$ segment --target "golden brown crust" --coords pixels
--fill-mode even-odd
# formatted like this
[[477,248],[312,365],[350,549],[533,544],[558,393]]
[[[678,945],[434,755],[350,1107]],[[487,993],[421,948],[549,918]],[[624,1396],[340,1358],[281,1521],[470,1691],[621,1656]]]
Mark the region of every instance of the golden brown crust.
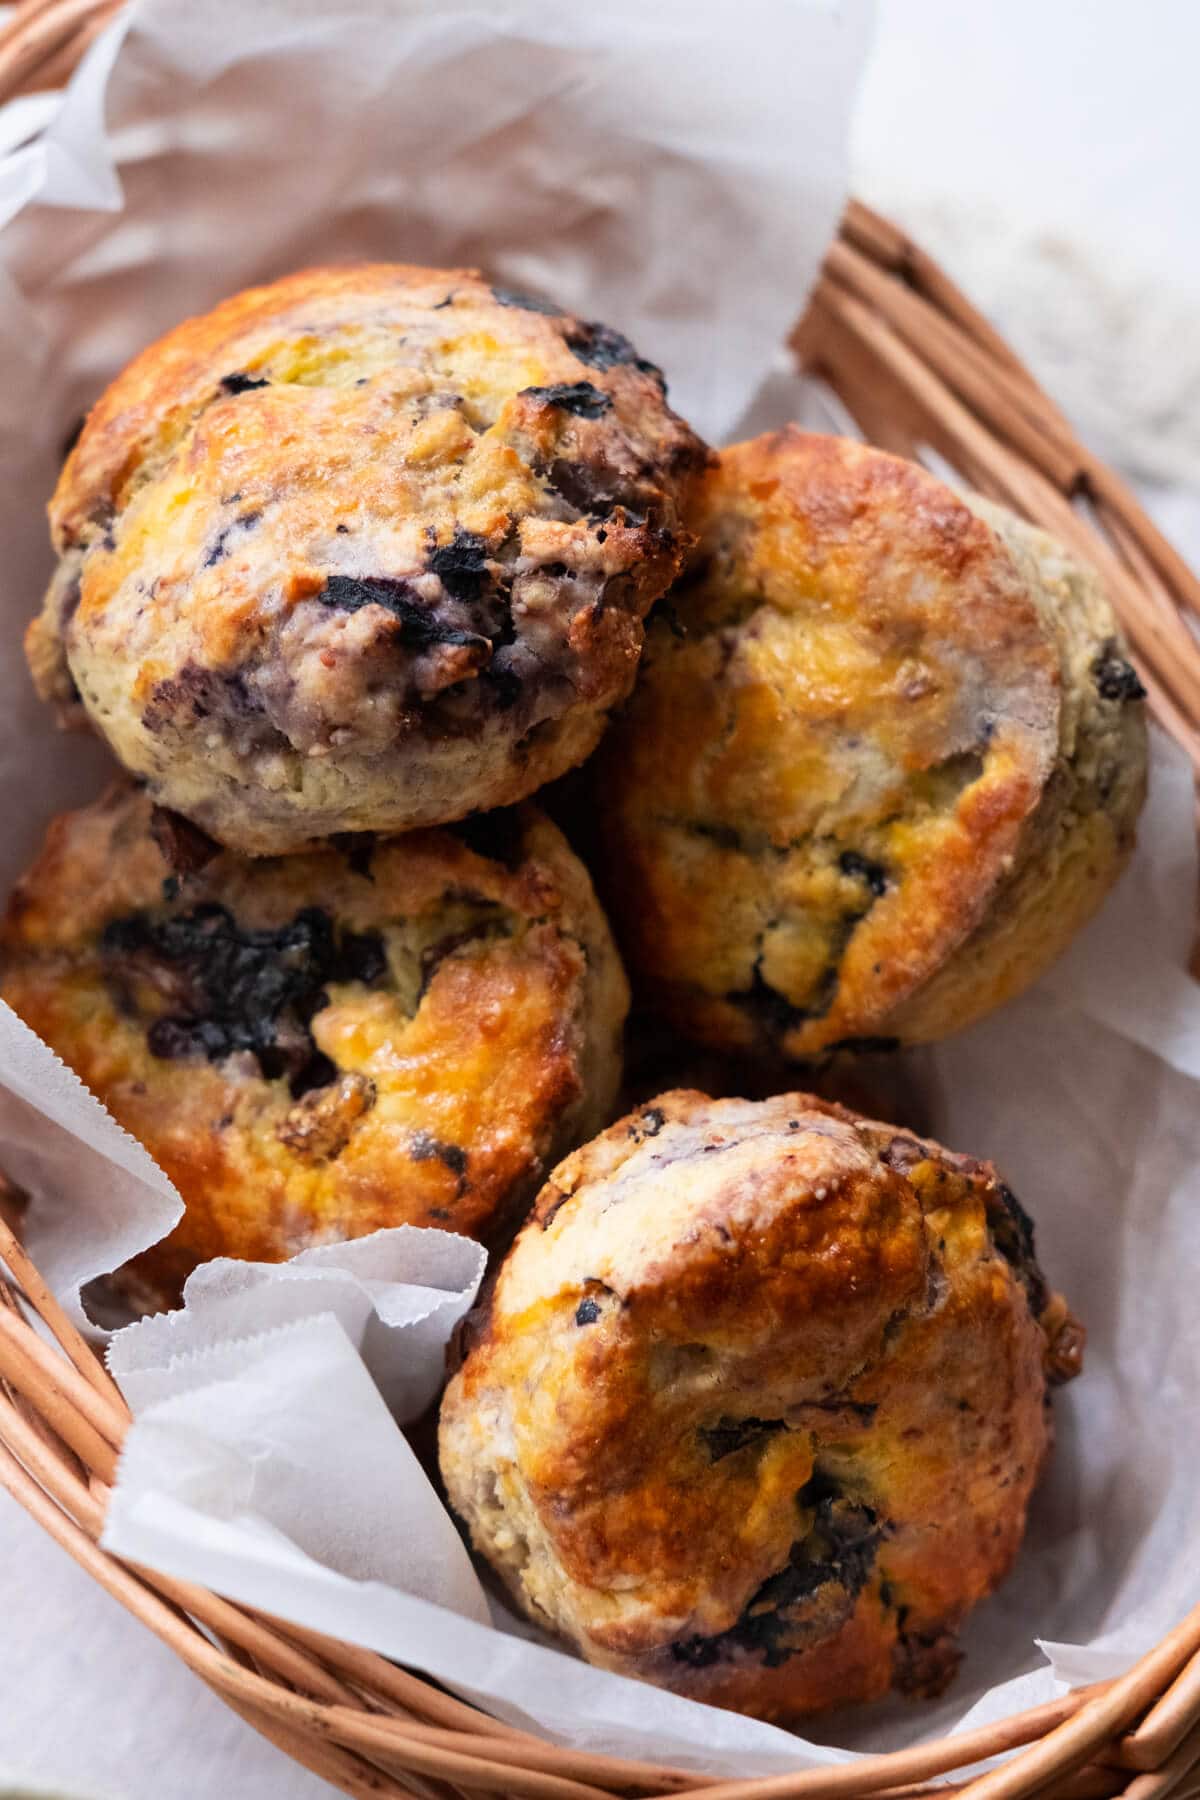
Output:
[[702,1699],[783,1721],[825,1706],[944,1685],[957,1663],[953,1634],[967,1611],[1001,1580],[1020,1544],[1029,1497],[1049,1443],[1045,1372],[1067,1316],[1036,1268],[1030,1225],[991,1167],[800,1093],[752,1103],[678,1091],[637,1110],[560,1164],[501,1269],[487,1312],[442,1403],[439,1455],[451,1502],[524,1609],[598,1663]]
[[685,542],[679,508],[706,453],[666,404],[660,375],[617,333],[488,285],[474,272],[368,265],[308,271],[236,296],[145,350],[100,398],[65,466],[49,512],[61,565],[26,645],[39,690],[74,714],[73,680],[88,718],[159,798],[233,847],[264,854],[291,851],[339,829],[398,831],[514,802],[586,755],[634,677],[646,609],[677,572]]
[[1026,984],[1102,898],[1130,848],[1145,775],[1145,725],[1113,617],[1096,584],[1047,539],[997,510],[965,503],[922,469],[869,447],[791,429],[725,450],[705,483],[693,522],[700,539],[691,568],[651,627],[636,691],[601,752],[600,794],[613,912],[631,964],[651,996],[684,1030],[716,1046],[810,1056],[841,1043],[888,1037],[914,1042],[951,1031]]
[[274,1262],[308,1245],[411,1222],[494,1240],[510,1227],[548,1162],[602,1120],[615,1092],[627,992],[619,963],[586,876],[555,828],[532,808],[463,828],[267,861],[185,854],[176,834],[171,862],[148,795],[120,785],[89,809],[54,820],[41,856],[14,893],[0,937],[0,993],[147,1147],[178,1186],[188,1211],[173,1234],[134,1265],[143,1289],[169,1303],[194,1265],[217,1254]]

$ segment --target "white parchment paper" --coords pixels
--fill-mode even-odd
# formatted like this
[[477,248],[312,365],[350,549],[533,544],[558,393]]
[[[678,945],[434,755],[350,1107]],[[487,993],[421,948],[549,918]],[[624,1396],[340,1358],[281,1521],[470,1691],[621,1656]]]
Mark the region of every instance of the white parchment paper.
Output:
[[[936,1707],[890,1705],[813,1725],[815,1743],[600,1672],[535,1641],[486,1596],[397,1421],[414,1418],[436,1390],[445,1339],[476,1291],[481,1259],[462,1239],[405,1229],[306,1253],[281,1269],[217,1262],[191,1278],[183,1312],[128,1328],[110,1343],[111,1362],[137,1413],[107,1525],[110,1548],[273,1612],[371,1646],[560,1741],[734,1774],[779,1771],[994,1716],[1122,1667],[1200,1597],[1200,1511],[1189,1400],[1200,1386],[1200,1309],[1196,1309],[1200,992],[1185,971],[1197,898],[1191,781],[1179,758],[1157,740],[1150,807],[1136,860],[1102,916],[1033,994],[921,1061],[939,1134],[956,1147],[996,1158],[1038,1220],[1043,1261],[1092,1332],[1086,1376],[1058,1400],[1059,1444],[1014,1577],[968,1624],[964,1674]],[[195,4],[153,0],[98,42],[63,104],[0,117],[0,798],[0,883],[16,874],[54,809],[92,796],[106,767],[98,745],[56,736],[32,696],[16,645],[50,566],[42,512],[67,430],[122,361],[158,331],[240,285],[316,260],[363,256],[471,263],[618,325],[667,367],[679,407],[718,442],[745,415],[761,430],[797,404],[788,381],[762,382],[809,285],[843,199],[846,114],[868,27],[866,2],[615,0],[603,8],[536,0],[473,7],[401,0]],[[0,1012],[0,1163],[33,1192],[30,1247],[64,1297],[170,1228],[179,1200],[161,1173],[13,1016]]]

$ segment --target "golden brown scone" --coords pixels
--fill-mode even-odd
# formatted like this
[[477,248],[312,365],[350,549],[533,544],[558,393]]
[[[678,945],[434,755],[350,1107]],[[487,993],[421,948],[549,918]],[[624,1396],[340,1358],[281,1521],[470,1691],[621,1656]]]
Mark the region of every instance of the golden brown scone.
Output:
[[725,450],[704,487],[696,523],[701,540],[688,573],[651,622],[637,689],[602,749],[598,786],[609,902],[633,978],[679,1028],[716,1047],[806,1057],[864,1040],[931,1041],[965,1025],[1025,987],[1060,951],[1100,902],[1128,856],[1145,785],[1146,739],[1141,689],[1098,581],[1044,534],[985,501],[964,502],[922,469],[869,447],[791,429]]
[[0,993],[148,1149],[180,1189],[187,1211],[172,1236],[136,1260],[124,1284],[141,1305],[172,1304],[192,1267],[216,1255],[277,1262],[306,1247],[411,1222],[495,1241],[514,1226],[550,1162],[604,1122],[616,1091],[628,988],[587,875],[556,829],[532,806],[448,830],[259,861],[221,852],[154,810],[148,795],[123,783],[90,808],[54,820],[41,855],[14,893],[0,937]]
[[989,1166],[800,1093],[754,1103],[677,1090],[634,1112],[559,1165],[509,1255],[441,1406],[440,1461],[451,1503],[525,1612],[599,1665],[700,1699],[784,1722],[820,1708],[902,1692],[933,1695],[955,1672],[957,1625],[1005,1574],[1021,1541],[1029,1498],[1051,1441],[1046,1383],[1078,1369],[1082,1332],[1039,1273],[1029,1220]]
[[312,270],[236,296],[142,352],[99,400],[65,466],[49,512],[59,565],[26,646],[38,689],[77,721],[84,714],[152,793],[231,847],[260,855],[296,851],[332,832],[401,831],[516,802],[587,755],[636,672],[646,609],[677,574],[685,541],[679,507],[707,453],[666,404],[662,376],[618,333],[464,272],[368,264]]

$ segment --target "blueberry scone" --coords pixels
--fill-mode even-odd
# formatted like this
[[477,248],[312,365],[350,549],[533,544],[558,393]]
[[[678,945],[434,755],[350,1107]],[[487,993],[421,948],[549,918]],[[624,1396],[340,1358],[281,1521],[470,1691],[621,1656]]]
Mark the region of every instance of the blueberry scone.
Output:
[[599,1665],[702,1700],[786,1723],[819,1708],[882,1697],[890,1688],[921,1697],[938,1693],[957,1668],[957,1627],[1008,1570],[1022,1539],[1029,1499],[1051,1443],[1048,1387],[1078,1370],[1082,1331],[1039,1272],[1029,1219],[989,1165],[799,1093],[753,1103],[676,1090],[631,1113],[555,1169],[476,1319],[440,1411],[440,1461],[449,1496],[472,1541],[528,1615]]
[[38,690],[75,722],[89,721],[154,796],[232,848],[261,855],[296,851],[334,831],[403,831],[516,802],[587,755],[635,676],[646,610],[677,573],[686,539],[680,509],[707,452],[666,403],[662,376],[617,332],[464,272],[375,265],[314,270],[241,293],[142,352],[99,399],[66,463],[49,511],[58,567],[26,645]]
[[1131,849],[1146,776],[1143,693],[1099,581],[1043,533],[984,500],[962,499],[921,468],[869,447],[791,429],[725,450],[704,484],[694,521],[700,541],[683,579],[654,615],[635,692],[601,750],[599,797],[609,897],[634,984],[684,1031],[717,1048],[807,1058],[834,1049],[938,1039],[1023,989],[1060,951],[1105,896]]
[[628,990],[588,877],[556,829],[532,806],[459,827],[266,860],[237,857],[155,809],[147,793],[122,784],[87,809],[55,819],[39,859],[15,890],[0,935],[0,993],[149,1150],[178,1187],[187,1211],[174,1233],[127,1268],[121,1284],[143,1306],[171,1304],[195,1264],[217,1255],[277,1262],[308,1246],[410,1222],[496,1241],[512,1231],[550,1164],[611,1114]]

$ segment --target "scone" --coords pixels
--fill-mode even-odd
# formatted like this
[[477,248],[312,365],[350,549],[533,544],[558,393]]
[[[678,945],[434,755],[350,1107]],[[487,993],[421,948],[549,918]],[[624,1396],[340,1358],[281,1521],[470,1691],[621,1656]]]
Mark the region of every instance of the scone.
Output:
[[131,1264],[122,1284],[141,1306],[172,1304],[192,1267],[215,1255],[276,1262],[306,1247],[404,1223],[439,1227],[494,1242],[512,1230],[550,1163],[609,1117],[618,1081],[627,985],[587,875],[555,828],[531,806],[458,828],[262,861],[224,853],[155,810],[146,793],[122,784],[88,809],[55,819],[38,860],[14,892],[0,935],[0,993],[142,1142],[179,1187],[187,1212],[171,1236]]
[[440,1462],[452,1506],[525,1613],[599,1665],[699,1699],[785,1723],[813,1710],[899,1692],[934,1695],[957,1668],[956,1631],[968,1610],[994,1588],[1014,1559],[1051,1434],[1046,1386],[1078,1369],[1082,1333],[1038,1270],[1029,1220],[991,1167],[800,1093],[754,1103],[675,1091],[623,1119],[556,1168],[502,1268],[440,1409]]
[[724,451],[704,487],[695,523],[701,540],[686,575],[652,620],[636,689],[601,751],[598,791],[607,899],[635,986],[682,1030],[717,1048],[807,1059],[831,1050],[939,1039],[1014,995],[1048,965],[1097,907],[1129,854],[1145,785],[1146,737],[1141,688],[1098,580],[1043,533],[984,500],[962,500],[921,468],[863,445],[789,429]]
[[26,647],[39,691],[77,721],[87,718],[155,797],[233,848],[260,855],[296,851],[335,831],[404,831],[516,802],[588,754],[635,675],[647,608],[676,575],[685,541],[679,508],[707,452],[667,405],[662,377],[619,333],[463,272],[374,264],[313,270],[241,294],[169,334],[138,357],[100,398],[67,462],[49,510],[59,565]]

